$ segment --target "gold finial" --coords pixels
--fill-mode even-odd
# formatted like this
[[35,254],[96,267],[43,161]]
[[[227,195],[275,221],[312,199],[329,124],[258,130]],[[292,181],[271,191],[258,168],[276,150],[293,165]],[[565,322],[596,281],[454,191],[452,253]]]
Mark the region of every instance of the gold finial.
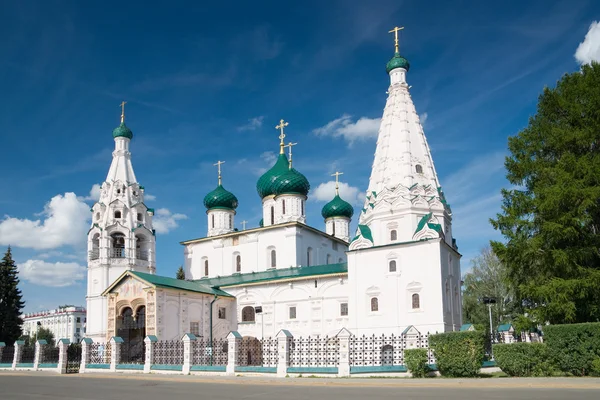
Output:
[[341,172],[336,171],[335,173],[330,176],[336,176],[336,195],[339,195],[339,176],[344,174]]
[[280,142],[280,154],[284,154],[284,145],[285,147],[284,140],[285,136],[286,136],[284,132],[284,128],[289,125],[289,123],[283,121],[285,120],[281,119],[280,124],[275,127],[275,128],[280,130],[280,132],[281,132],[279,136]]
[[124,111],[125,105],[128,102],[122,101],[122,103],[120,105],[122,110],[121,119],[121,123],[124,123],[125,115]]
[[294,146],[298,144],[299,143],[294,143],[290,142],[286,145],[284,145],[284,148],[287,147],[289,148],[289,169],[292,169],[292,146]]
[[398,33],[399,31],[404,29],[404,27],[397,27],[397,26],[388,32],[391,33],[393,32],[395,35],[395,52],[398,53],[399,53],[399,44]]
[[218,183],[220,186],[222,182],[221,169],[221,165],[226,162],[224,161],[220,161],[220,160],[216,162],[218,163],[213,164],[213,165],[218,167]]

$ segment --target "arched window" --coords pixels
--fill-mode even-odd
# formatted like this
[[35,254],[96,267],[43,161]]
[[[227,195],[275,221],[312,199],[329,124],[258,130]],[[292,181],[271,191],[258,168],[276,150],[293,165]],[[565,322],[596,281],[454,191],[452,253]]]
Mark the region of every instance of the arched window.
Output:
[[415,168],[416,168],[416,172],[419,174],[422,174],[423,172],[422,166],[418,164],[417,164]]
[[114,217],[115,219],[119,219],[123,216],[122,215],[121,211],[115,211],[114,213]]
[[419,294],[415,293],[413,294],[412,295],[412,309],[419,309],[420,307],[420,299]]
[[99,258],[99,236],[101,236],[97,233],[93,236],[92,241],[92,249],[90,252],[90,260],[94,260]]
[[212,228],[216,227],[215,226],[215,216],[214,213],[211,217],[212,221],[211,220],[212,225]]
[[326,256],[326,264],[331,264],[331,256],[332,255],[328,254]]
[[274,208],[273,205],[270,209],[270,211],[271,225],[275,224],[274,223]]
[[335,236],[336,232],[336,226],[335,221],[332,221],[332,235]]
[[247,306],[242,309],[242,322],[255,322],[255,311],[254,307],[250,306]]
[[285,199],[282,199],[282,214],[284,214],[285,216],[286,212],[286,204]]
[[301,200],[301,216],[304,216],[304,201]]
[[142,214],[143,213],[137,213],[137,221],[140,221],[141,222],[143,217]]
[[451,307],[451,302],[450,287],[448,282],[446,282],[446,289],[445,287],[446,295],[446,310],[449,311],[450,311]]
[[116,258],[121,258],[125,257],[125,235],[121,233],[117,232],[112,234],[111,237],[112,246],[111,251],[111,257]]
[[272,249],[270,253],[270,264],[271,268],[276,268],[276,250]]
[[96,214],[96,221],[100,220],[100,214],[98,211]]
[[210,261],[206,260],[204,262],[204,275],[207,276],[209,275],[209,262]]
[[236,258],[236,272],[241,272],[241,255],[237,255]]
[[396,272],[397,268],[396,267],[396,262],[395,260],[391,260],[390,262],[389,260],[389,272]]
[[390,231],[390,240],[392,241],[396,241],[397,239],[397,232],[395,229]]
[[453,273],[453,268],[451,255],[449,255],[448,258],[448,275],[452,275]]
[[231,215],[229,215],[229,228],[232,229],[233,227],[233,216]]
[[310,246],[307,250],[307,266],[310,266],[312,261],[312,249]]
[[340,257],[338,260],[338,263],[343,263],[343,258]]
[[371,311],[373,312],[377,312],[379,307],[378,306],[378,299],[377,297],[373,297],[372,299],[371,297]]

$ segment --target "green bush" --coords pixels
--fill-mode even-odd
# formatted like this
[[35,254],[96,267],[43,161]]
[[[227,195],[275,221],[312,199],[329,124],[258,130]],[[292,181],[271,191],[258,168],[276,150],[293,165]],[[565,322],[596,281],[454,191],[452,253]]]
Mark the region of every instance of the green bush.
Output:
[[484,357],[484,345],[486,338],[485,332],[479,331],[471,331],[467,332],[451,332],[438,334],[430,336],[429,341],[431,347],[434,351],[437,366],[441,375],[451,377],[468,377],[477,376],[481,367]]
[[589,375],[593,370],[593,364],[594,360],[600,357],[600,323],[583,323],[579,324],[552,325],[544,327],[544,342],[547,346],[550,358],[556,367],[561,371],[578,376],[582,376]]
[[596,357],[592,362],[591,374],[590,375],[598,377],[600,376],[600,357]]
[[547,345],[543,343],[513,343],[511,344],[498,344],[493,346],[494,357],[498,366],[502,371],[511,376],[521,377],[538,376],[551,376],[553,373],[552,363],[549,359]]
[[413,378],[421,378],[425,377],[430,370],[428,363],[428,350],[419,348],[420,349],[408,349],[404,351],[405,363],[408,369],[411,373]]

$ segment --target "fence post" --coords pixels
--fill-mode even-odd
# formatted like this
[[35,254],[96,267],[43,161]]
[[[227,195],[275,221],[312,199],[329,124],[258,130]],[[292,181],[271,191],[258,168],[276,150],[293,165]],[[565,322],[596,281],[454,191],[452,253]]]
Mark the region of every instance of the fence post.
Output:
[[67,353],[70,342],[70,339],[61,339],[58,341],[59,355],[57,369],[57,373],[62,374],[66,374],[67,370],[67,365],[68,357]]
[[293,336],[288,330],[283,329],[276,335],[277,341],[278,360],[277,363],[277,377],[285,377],[287,374],[287,368],[289,364],[290,356],[290,340],[292,340]]
[[35,346],[34,358],[33,369],[36,372],[39,368],[40,361],[42,360],[42,349],[46,346],[48,345],[47,341],[43,339],[41,339],[36,341]]
[[20,363],[22,358],[22,352],[23,348],[25,345],[25,341],[21,340],[16,340],[14,346],[14,352],[12,368],[13,370],[16,369],[16,365]]
[[193,344],[196,340],[196,336],[190,333],[186,333],[182,338],[184,349],[183,356],[183,360],[182,373],[189,376],[191,367],[193,355]]
[[352,335],[350,331],[344,328],[337,334],[339,341],[339,357],[338,376],[345,377],[350,377],[350,362],[349,358],[350,350],[350,339]]
[[226,375],[235,375],[235,369],[237,362],[238,358],[239,346],[242,336],[236,331],[232,331],[227,335],[228,343],[228,360],[226,368]]
[[150,373],[153,360],[154,350],[154,345],[158,340],[157,336],[152,335],[148,335],[144,340],[145,344],[145,360],[143,373]]
[[90,363],[90,346],[93,342],[94,341],[90,338],[83,338],[81,341],[82,350],[81,355],[81,362],[80,366],[79,373],[84,373],[86,369],[86,365]]
[[116,368],[120,361],[120,358],[121,346],[123,342],[123,339],[119,337],[115,336],[110,339],[111,347],[111,358],[110,371],[112,372],[116,372]]

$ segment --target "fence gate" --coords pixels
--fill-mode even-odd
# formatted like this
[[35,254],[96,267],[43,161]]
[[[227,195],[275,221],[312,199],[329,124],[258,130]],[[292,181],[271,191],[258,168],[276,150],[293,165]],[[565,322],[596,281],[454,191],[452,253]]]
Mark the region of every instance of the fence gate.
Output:
[[82,354],[82,349],[81,344],[77,343],[73,343],[68,346],[67,351],[67,366],[66,373],[79,373],[80,366]]

